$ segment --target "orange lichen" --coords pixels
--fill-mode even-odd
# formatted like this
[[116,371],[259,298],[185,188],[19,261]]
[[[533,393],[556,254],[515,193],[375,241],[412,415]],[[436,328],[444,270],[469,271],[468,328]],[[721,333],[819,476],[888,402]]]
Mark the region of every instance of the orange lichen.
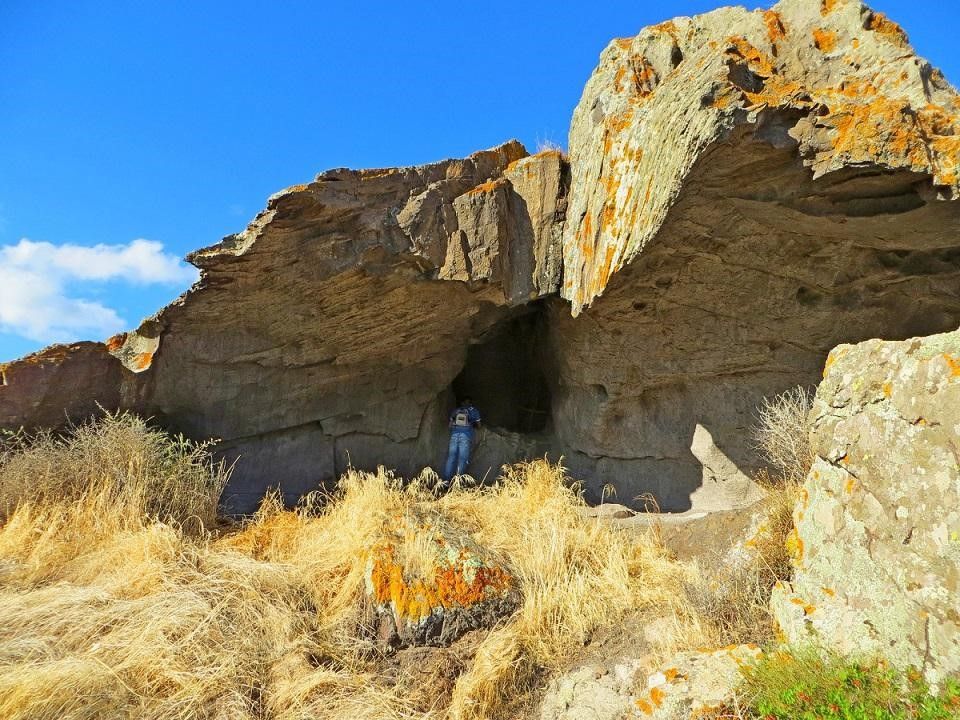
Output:
[[786,548],[794,566],[799,566],[802,561],[804,553],[804,544],[796,528],[793,528],[788,534],[785,543]]
[[634,76],[634,88],[636,95],[642,98],[646,98],[653,93],[659,81],[659,77],[652,63],[644,56],[631,59],[631,66]]
[[122,332],[112,336],[105,343],[107,350],[111,352],[114,352],[120,349],[123,345],[126,339],[127,334]]
[[848,494],[852,493],[856,485],[856,479],[851,476],[846,481],[844,485],[844,491]]
[[813,30],[814,46],[822,52],[827,53],[831,52],[836,48],[838,41],[837,35],[835,32],[821,28],[817,28]]
[[746,61],[751,71],[762,77],[771,77],[775,72],[771,58],[757,49],[744,36],[727,37],[728,47],[725,54],[738,57]]
[[654,687],[649,691],[650,700],[655,707],[659,708],[663,703],[666,697],[666,693],[662,689],[658,687]]
[[648,715],[652,714],[654,709],[652,705],[647,701],[639,698],[635,700],[636,707],[643,713]]
[[492,192],[502,185],[506,182],[503,178],[496,178],[498,179],[488,181],[478,185],[468,191],[467,194],[478,194]]
[[845,103],[831,109],[830,113],[823,118],[823,122],[834,127],[833,145],[836,152],[849,154],[850,161],[871,160],[887,155],[894,163],[898,160],[910,167],[925,169],[929,167],[928,151],[909,103],[904,99],[892,99],[882,96],[878,96],[869,103]]
[[668,20],[652,26],[650,26],[650,30],[657,33],[666,33],[671,35],[675,34],[677,29],[674,21]]
[[885,382],[882,386],[882,392],[886,398],[890,398],[892,394],[892,382]]
[[888,41],[899,47],[904,47],[909,44],[909,39],[906,33],[901,26],[889,19],[885,14],[877,12],[872,12],[866,24],[867,29],[876,33]]
[[775,44],[786,36],[786,29],[779,14],[775,11],[771,10],[767,10],[763,12],[763,19],[767,29],[767,33],[771,44]]
[[394,168],[390,168],[386,169],[361,171],[361,180],[370,180],[398,174],[398,170]]
[[295,184],[297,185],[290,186],[283,192],[288,193],[293,193],[302,192],[308,189],[309,185],[307,184]]
[[428,616],[436,610],[457,607],[470,607],[482,602],[492,594],[504,594],[512,585],[512,578],[504,569],[495,567],[477,567],[469,579],[464,570],[466,557],[463,550],[455,563],[437,565],[432,579],[416,578],[409,580],[405,577],[402,565],[396,563],[393,546],[387,545],[376,549],[370,578],[375,601],[383,605],[390,604],[398,618],[416,622]]
[[134,355],[130,362],[131,369],[138,371],[146,370],[151,366],[153,357],[154,356],[152,352],[142,352]]
[[854,49],[858,49],[860,45],[860,41],[859,38],[854,38],[851,43],[851,44]]
[[846,354],[846,350],[839,350],[841,351],[834,350],[829,353],[825,363],[823,373],[823,377],[826,377],[828,371],[831,366]]
[[613,41],[619,48],[623,50],[629,50],[632,46],[633,42],[633,38],[618,38]]
[[960,377],[960,359],[955,358],[949,354],[943,354],[942,358],[943,357],[947,363],[951,373],[951,377]]
[[821,0],[821,6],[820,11],[822,16],[825,16],[832,12],[836,7],[839,1],[840,0]]
[[826,587],[822,587],[821,589],[823,593],[829,596],[830,597],[834,597],[836,594],[834,590],[830,588]]

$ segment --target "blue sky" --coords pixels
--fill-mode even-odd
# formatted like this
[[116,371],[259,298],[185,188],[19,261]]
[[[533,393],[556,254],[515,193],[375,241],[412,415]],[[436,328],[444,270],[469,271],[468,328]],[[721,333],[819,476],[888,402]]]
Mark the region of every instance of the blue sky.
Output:
[[[200,1],[137,2],[0,0],[0,317],[15,318],[0,325],[0,361],[12,359],[58,339],[97,338],[116,329],[132,327],[188,287],[195,274],[176,259],[244,227],[274,190],[310,179],[325,168],[405,165],[464,155],[516,136],[532,150],[545,140],[565,145],[569,118],[601,50],[613,37],[634,35],[643,26],[674,16],[706,11],[722,3],[715,0],[610,1],[606,2],[367,3]],[[870,4],[904,25],[918,51],[960,82],[955,42],[960,25],[960,3],[878,0]]]

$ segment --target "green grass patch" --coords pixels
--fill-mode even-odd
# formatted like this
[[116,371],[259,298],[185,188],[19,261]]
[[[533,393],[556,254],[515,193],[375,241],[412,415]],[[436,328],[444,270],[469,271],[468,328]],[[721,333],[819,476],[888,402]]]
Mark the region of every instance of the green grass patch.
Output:
[[960,720],[960,680],[947,680],[935,696],[918,671],[900,673],[881,660],[875,659],[853,661],[835,656],[823,656],[812,649],[769,653],[759,664],[745,671],[746,681],[742,693],[748,704],[747,717],[775,720]]

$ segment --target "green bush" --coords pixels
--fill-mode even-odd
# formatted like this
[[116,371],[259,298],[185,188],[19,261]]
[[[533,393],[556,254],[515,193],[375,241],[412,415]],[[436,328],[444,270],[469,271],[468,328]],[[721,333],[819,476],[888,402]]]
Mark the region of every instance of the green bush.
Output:
[[824,656],[812,650],[770,653],[756,666],[745,671],[746,679],[744,694],[748,707],[747,716],[767,720],[948,720],[960,718],[960,680],[949,680],[944,683],[938,695],[934,695],[920,674],[914,671],[903,674],[878,659],[853,661],[835,656]]

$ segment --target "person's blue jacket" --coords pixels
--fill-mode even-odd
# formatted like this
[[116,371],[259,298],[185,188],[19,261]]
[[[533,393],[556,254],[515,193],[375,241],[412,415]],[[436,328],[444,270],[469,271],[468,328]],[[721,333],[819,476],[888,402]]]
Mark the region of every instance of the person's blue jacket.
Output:
[[456,408],[450,413],[449,420],[449,425],[452,434],[465,434],[472,438],[475,429],[481,421],[481,417],[479,411],[471,405]]

